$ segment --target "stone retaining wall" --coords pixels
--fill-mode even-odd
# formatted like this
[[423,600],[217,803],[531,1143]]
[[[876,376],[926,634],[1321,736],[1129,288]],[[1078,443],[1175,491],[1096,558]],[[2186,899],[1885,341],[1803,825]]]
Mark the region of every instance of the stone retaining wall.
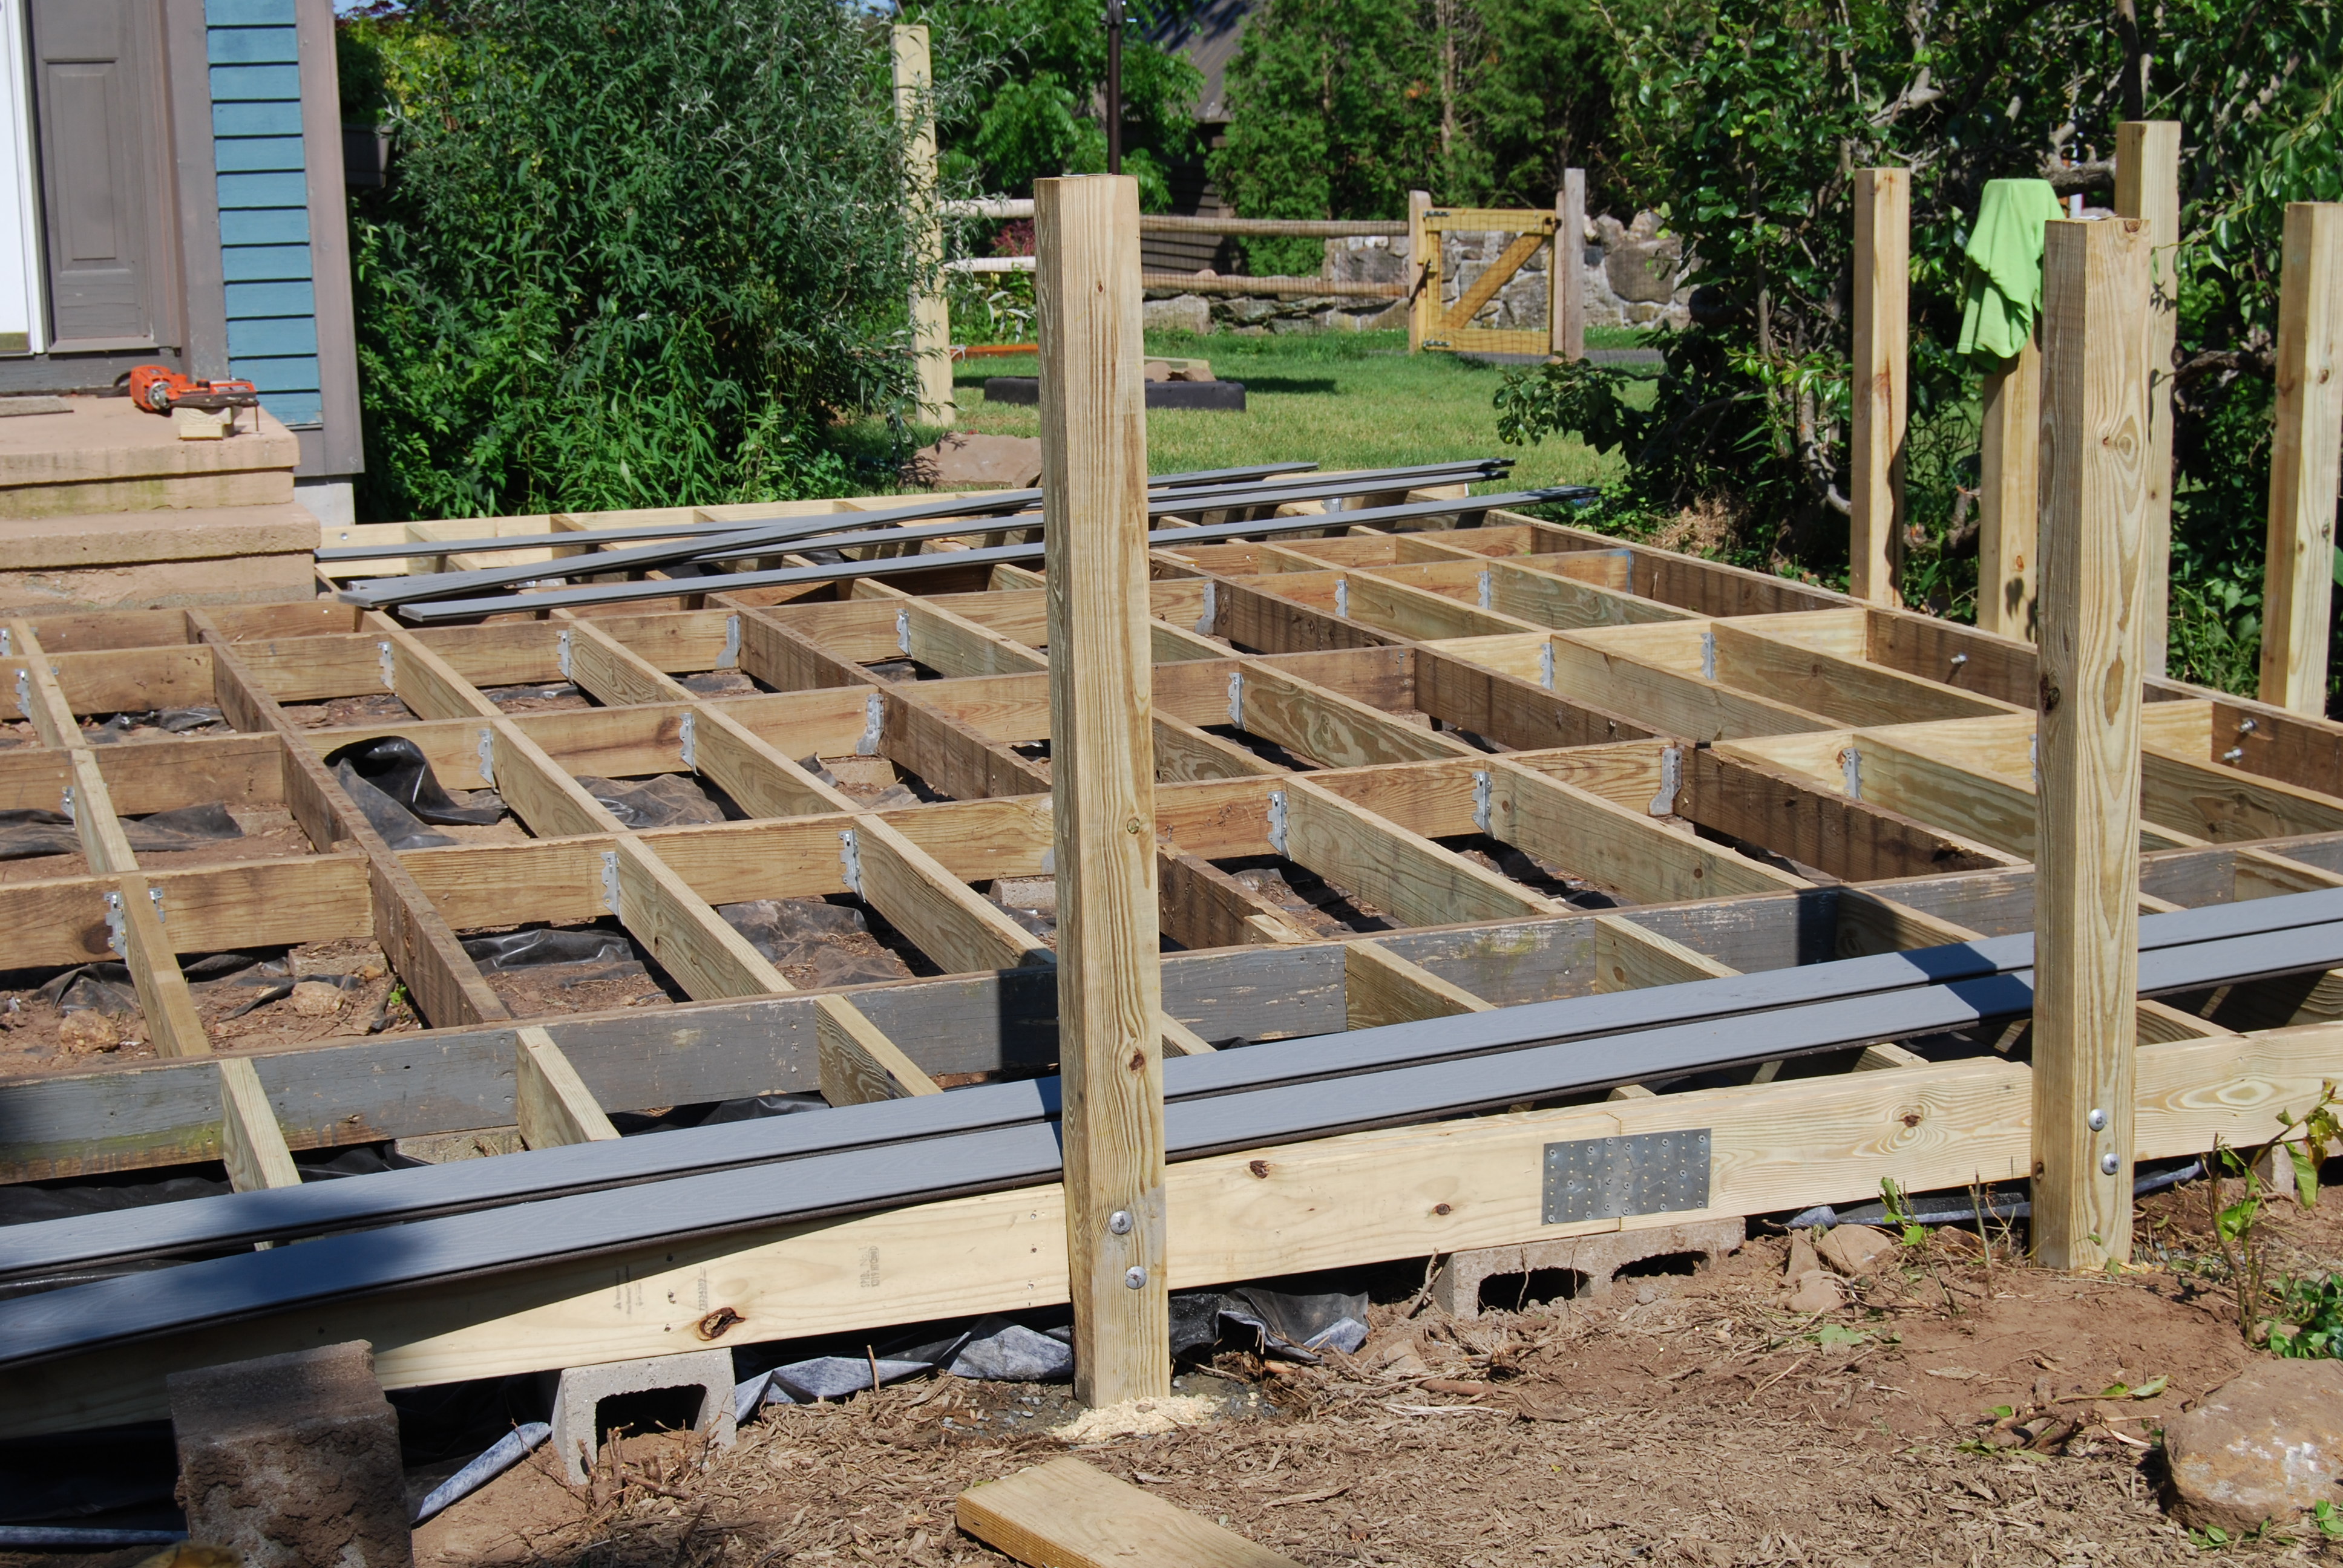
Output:
[[[1588,326],[1684,326],[1688,322],[1689,267],[1683,264],[1679,238],[1661,231],[1658,216],[1645,211],[1627,224],[1604,215],[1591,221],[1582,250],[1582,291]],[[1278,297],[1249,296],[1210,297],[1151,288],[1145,306],[1146,326],[1155,330],[1227,331],[1244,335],[1404,327],[1405,304],[1334,296]],[[1542,331],[1549,321],[1548,251],[1542,248],[1474,318],[1475,327]],[[1409,256],[1407,238],[1374,236],[1327,240],[1325,275],[1336,280],[1397,283],[1405,276]],[[1453,304],[1515,236],[1498,232],[1454,232],[1443,236],[1443,303]]]

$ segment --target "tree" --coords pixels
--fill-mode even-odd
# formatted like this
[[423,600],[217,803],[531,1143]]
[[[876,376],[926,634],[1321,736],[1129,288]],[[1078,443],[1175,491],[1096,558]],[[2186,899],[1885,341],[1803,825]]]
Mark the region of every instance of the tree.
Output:
[[[1104,0],[936,0],[923,8],[905,8],[904,21],[925,21],[931,28],[939,77],[952,97],[940,107],[939,127],[946,183],[985,193],[1029,196],[1035,178],[1106,170],[1103,92],[1107,57]],[[1169,168],[1193,155],[1193,107],[1202,81],[1192,65],[1147,41],[1144,35],[1167,0],[1127,0],[1121,70],[1123,172],[1138,179],[1143,210],[1163,212],[1171,204]]]
[[[1248,21],[1243,45],[1229,69],[1227,97],[1232,117],[1225,142],[1210,158],[1213,177],[1233,209],[1249,217],[1396,217],[1404,212],[1407,189],[1423,182],[1436,151],[1440,126],[1436,48],[1412,0],[1267,0]],[[1322,251],[1315,240],[1248,241],[1247,259],[1256,272],[1315,273]]]
[[848,491],[875,480],[830,434],[840,415],[902,412],[909,392],[903,302],[912,274],[883,25],[827,0],[452,0],[447,5],[346,25],[342,52],[355,93],[375,92],[397,136],[393,182],[356,205],[351,237],[368,463],[362,504],[376,517],[433,517],[719,502]]

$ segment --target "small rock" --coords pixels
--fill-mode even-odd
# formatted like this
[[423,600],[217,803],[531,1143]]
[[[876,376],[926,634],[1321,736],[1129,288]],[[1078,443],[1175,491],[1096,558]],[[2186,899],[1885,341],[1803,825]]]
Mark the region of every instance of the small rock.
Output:
[[1057,887],[1054,876],[1024,878],[1001,878],[993,882],[992,891],[995,900],[1006,907],[1055,914],[1057,908]]
[[381,962],[370,960],[362,963],[355,972],[358,980],[369,982],[383,978],[386,972],[385,967]]
[[1828,1231],[1815,1246],[1822,1261],[1848,1277],[1860,1277],[1871,1272],[1897,1250],[1897,1243],[1880,1230],[1862,1225],[1838,1225]]
[[1798,1231],[1792,1234],[1789,1254],[1784,1275],[1785,1280],[1794,1283],[1807,1274],[1820,1270],[1822,1265],[1807,1232]]
[[289,999],[293,1010],[305,1017],[325,1017],[338,1012],[343,1005],[344,994],[337,985],[323,980],[306,980],[295,985]]
[[1831,1311],[1843,1303],[1842,1289],[1836,1277],[1825,1270],[1815,1269],[1795,1280],[1787,1304],[1790,1311],[1804,1314],[1813,1314]]
[[68,1052],[76,1054],[101,1053],[114,1050],[121,1042],[121,1033],[112,1020],[96,1010],[83,1010],[66,1013],[60,1021],[57,1033],[58,1044]]
[[2323,1501],[2343,1506],[2343,1364],[2330,1359],[2259,1362],[2164,1425],[2174,1512],[2190,1525],[2248,1533],[2268,1519],[2286,1524]]

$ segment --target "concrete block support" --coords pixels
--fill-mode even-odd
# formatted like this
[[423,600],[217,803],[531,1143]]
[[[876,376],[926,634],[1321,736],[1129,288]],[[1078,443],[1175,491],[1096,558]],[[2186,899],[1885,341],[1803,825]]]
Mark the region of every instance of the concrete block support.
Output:
[[713,1446],[730,1446],[736,1436],[731,1353],[724,1348],[568,1369],[560,1373],[551,1417],[552,1438],[573,1486],[585,1484],[598,1456],[598,1409],[603,1400],[632,1393],[697,1387],[702,1391],[701,1405],[693,1430],[708,1436]]
[[412,1568],[409,1519],[397,1417],[377,1383],[370,1345],[361,1341],[172,1374],[167,1386],[180,1467],[179,1493],[192,1539],[233,1548],[249,1568]]
[[1641,1261],[1683,1254],[1695,1255],[1698,1268],[1705,1269],[1739,1248],[1746,1239],[1744,1221],[1730,1218],[1456,1252],[1449,1256],[1433,1285],[1433,1304],[1456,1318],[1471,1320],[1481,1315],[1483,1285],[1492,1278],[1551,1271],[1568,1271],[1582,1276],[1574,1294],[1593,1299],[1609,1295],[1617,1273]]

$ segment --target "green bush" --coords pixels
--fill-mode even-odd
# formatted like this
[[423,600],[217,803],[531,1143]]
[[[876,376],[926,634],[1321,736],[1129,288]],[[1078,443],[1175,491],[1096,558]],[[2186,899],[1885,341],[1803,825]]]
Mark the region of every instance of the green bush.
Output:
[[[344,93],[353,113],[371,106],[397,128],[394,178],[356,204],[351,228],[367,461],[360,507],[370,518],[437,517],[742,501],[849,491],[881,480],[900,446],[910,384],[903,303],[912,278],[883,21],[825,0],[456,0],[343,25]],[[876,412],[890,431],[866,457],[833,434],[842,420]]]

